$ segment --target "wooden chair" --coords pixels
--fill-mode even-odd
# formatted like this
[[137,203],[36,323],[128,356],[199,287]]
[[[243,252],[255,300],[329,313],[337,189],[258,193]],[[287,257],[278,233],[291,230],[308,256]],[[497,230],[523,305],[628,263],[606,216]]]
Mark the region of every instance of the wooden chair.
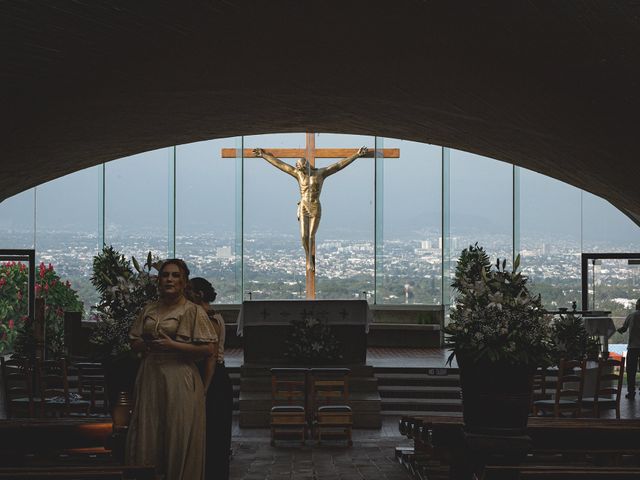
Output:
[[66,360],[62,358],[55,360],[37,361],[37,372],[40,389],[40,416],[45,417],[50,415],[57,416],[67,416],[73,413],[80,413],[84,415],[88,415],[91,404],[86,400],[75,394],[72,395],[69,390],[68,374]]
[[34,417],[36,413],[35,408],[35,400],[33,394],[33,363],[27,358],[20,358],[16,357],[9,359],[0,356],[3,383],[4,387],[4,401],[6,408],[8,418],[25,417]]
[[105,413],[107,412],[105,380],[104,370],[101,363],[85,362],[76,362],[71,365],[77,372],[77,393],[84,398],[88,398],[90,403],[90,412],[95,412],[99,411]]
[[271,376],[272,407],[270,413],[271,445],[275,445],[275,440],[279,435],[292,434],[299,435],[304,446],[308,428],[306,407],[307,395],[307,368],[271,368]]
[[561,360],[556,381],[556,386],[553,399],[540,400],[534,401],[534,415],[543,414],[551,414],[555,417],[560,417],[567,412],[576,417],[580,415],[584,384],[584,375],[586,364],[585,360],[580,361],[576,360]]
[[547,370],[545,367],[538,367],[535,372],[533,378],[532,386],[531,405],[531,412],[534,413],[534,403],[539,400],[546,400],[550,398],[550,395],[546,392]]
[[582,398],[582,405],[585,410],[589,410],[594,417],[600,418],[600,414],[602,410],[611,409],[615,409],[616,413],[616,418],[620,420],[620,401],[624,375],[625,361],[625,357],[622,357],[620,361],[612,358],[599,360],[597,374],[595,392],[593,397]]
[[323,434],[327,436],[344,436],[347,440],[348,445],[352,447],[352,436],[353,414],[349,403],[349,376],[351,372],[349,368],[312,368],[310,373],[311,377],[311,393],[310,398],[313,405],[312,409],[314,413],[313,428],[313,436],[321,444]]

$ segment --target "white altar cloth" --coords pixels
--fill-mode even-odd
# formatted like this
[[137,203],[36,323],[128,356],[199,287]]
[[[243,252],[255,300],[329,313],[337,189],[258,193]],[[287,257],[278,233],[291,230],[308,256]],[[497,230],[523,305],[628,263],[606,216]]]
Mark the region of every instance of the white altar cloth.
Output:
[[369,326],[374,318],[367,302],[362,300],[253,300],[243,302],[238,318],[237,335],[242,337],[244,326],[287,325],[293,320],[313,318],[331,325],[364,325],[366,334],[369,330]]

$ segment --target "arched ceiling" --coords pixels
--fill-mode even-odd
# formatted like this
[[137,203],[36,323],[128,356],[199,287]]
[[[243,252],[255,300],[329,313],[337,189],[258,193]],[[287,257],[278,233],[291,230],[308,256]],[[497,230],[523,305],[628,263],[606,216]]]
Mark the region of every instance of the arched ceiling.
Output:
[[54,2],[25,0],[0,3],[2,134],[0,161],[0,200],[45,181],[105,161],[164,146],[242,134],[301,131],[336,132],[379,135],[443,145],[510,162],[556,178],[606,198],[638,222],[640,218],[640,4],[635,1],[586,0],[548,1],[452,2],[424,0],[227,0],[155,1],[105,0]]

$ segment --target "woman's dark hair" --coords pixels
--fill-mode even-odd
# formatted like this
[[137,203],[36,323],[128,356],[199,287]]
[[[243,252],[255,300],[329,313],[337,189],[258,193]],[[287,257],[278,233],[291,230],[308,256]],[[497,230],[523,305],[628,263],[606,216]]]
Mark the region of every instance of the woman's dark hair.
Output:
[[197,297],[203,301],[210,303],[216,300],[217,294],[214,288],[211,283],[207,280],[201,277],[195,277],[189,281],[192,293]]

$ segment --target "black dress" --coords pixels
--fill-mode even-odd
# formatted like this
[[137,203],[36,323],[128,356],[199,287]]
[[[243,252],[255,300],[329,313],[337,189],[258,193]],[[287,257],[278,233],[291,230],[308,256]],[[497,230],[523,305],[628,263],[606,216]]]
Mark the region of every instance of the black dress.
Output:
[[[205,480],[227,480],[229,476],[229,464],[231,448],[232,415],[233,405],[233,389],[232,384],[223,362],[216,364],[214,374],[206,398],[206,433],[205,462]],[[210,310],[209,315],[212,322],[219,324],[223,333],[225,326],[221,316]],[[224,333],[220,334],[220,346],[224,347]]]

